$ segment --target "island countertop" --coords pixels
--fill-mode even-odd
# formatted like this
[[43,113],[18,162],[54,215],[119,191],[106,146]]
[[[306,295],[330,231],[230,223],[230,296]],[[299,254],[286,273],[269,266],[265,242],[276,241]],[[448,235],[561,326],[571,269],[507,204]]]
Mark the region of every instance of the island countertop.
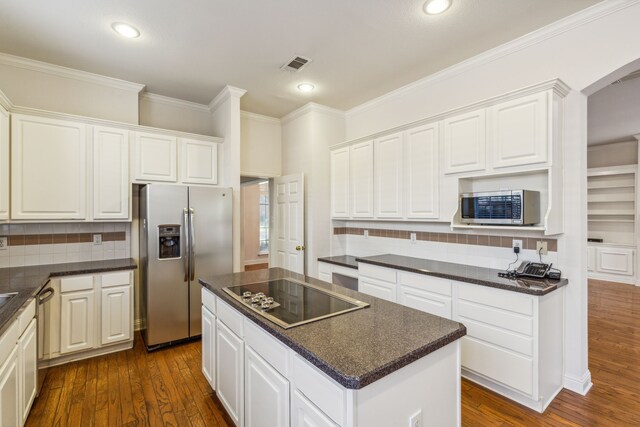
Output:
[[[425,356],[457,340],[466,334],[466,327],[460,323],[403,306],[280,268],[200,278],[202,285],[325,373],[346,388],[360,389]],[[288,329],[283,328],[257,314],[222,291],[223,287],[261,282],[283,278],[290,278],[312,284],[369,303],[369,307]]]
[[0,309],[0,336],[15,318],[18,312],[25,302],[37,295],[51,277],[55,277],[84,274],[102,273],[111,271],[128,270],[138,268],[132,258],[111,260],[42,265],[4,268],[0,269],[0,293],[10,293],[17,292],[16,296]]

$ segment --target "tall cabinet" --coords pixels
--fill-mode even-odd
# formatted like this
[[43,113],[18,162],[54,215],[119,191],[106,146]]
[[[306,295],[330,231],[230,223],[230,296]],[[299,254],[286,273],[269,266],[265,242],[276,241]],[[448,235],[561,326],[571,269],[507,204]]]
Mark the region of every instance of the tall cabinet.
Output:
[[9,153],[10,153],[9,146],[10,137],[9,114],[1,105],[0,107],[0,221],[7,220],[9,219],[9,203],[10,181],[9,166],[10,162]]

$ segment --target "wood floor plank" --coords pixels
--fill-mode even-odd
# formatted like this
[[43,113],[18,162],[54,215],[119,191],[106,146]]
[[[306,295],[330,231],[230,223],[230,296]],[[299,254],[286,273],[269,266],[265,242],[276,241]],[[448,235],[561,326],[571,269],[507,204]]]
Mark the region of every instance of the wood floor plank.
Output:
[[121,404],[121,399],[119,379],[119,373],[117,357],[115,354],[107,354],[108,372],[108,426],[120,426],[124,423],[122,421]]

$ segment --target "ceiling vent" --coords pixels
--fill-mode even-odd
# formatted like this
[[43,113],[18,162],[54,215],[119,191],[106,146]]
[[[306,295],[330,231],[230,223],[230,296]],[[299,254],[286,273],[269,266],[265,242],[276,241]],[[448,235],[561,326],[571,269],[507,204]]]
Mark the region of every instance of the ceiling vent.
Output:
[[300,56],[294,56],[291,60],[281,67],[281,69],[286,71],[297,72],[299,71],[312,61],[311,59]]

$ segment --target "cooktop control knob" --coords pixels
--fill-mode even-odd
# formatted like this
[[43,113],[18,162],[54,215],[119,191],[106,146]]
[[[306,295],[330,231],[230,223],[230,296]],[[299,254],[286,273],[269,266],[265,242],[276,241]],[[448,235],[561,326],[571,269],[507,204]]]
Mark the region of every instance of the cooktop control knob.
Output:
[[245,291],[242,293],[242,297],[246,299],[251,298],[252,294],[250,291]]

